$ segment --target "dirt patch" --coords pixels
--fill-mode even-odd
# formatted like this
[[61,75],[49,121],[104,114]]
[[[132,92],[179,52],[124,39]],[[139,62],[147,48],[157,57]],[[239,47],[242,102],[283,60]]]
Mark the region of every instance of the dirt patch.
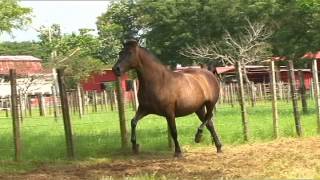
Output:
[[22,174],[10,174],[0,175],[1,179],[71,179],[116,179],[125,177],[148,176],[158,178],[165,177],[169,179],[204,179],[227,178],[311,178],[320,178],[320,137],[314,138],[290,139],[283,139],[267,143],[253,144],[249,144],[231,147],[232,146],[224,147],[224,152],[218,155],[213,148],[208,147],[204,148],[184,148],[184,157],[180,159],[176,159],[170,156],[162,155],[150,155],[142,154],[138,156],[134,156],[129,160],[114,160],[113,162],[87,163],[81,163],[74,165],[70,165],[63,168],[49,167],[44,166],[34,171]]

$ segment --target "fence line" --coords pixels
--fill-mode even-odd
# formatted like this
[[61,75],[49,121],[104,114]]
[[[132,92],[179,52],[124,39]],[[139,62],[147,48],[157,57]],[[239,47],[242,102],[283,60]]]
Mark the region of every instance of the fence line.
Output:
[[[36,124],[28,124],[29,119],[40,121],[45,117],[52,118],[53,121],[60,122],[64,119],[64,125],[59,123],[59,126],[69,129],[66,133],[67,146],[71,146],[72,142],[72,131],[71,125],[76,126],[84,126],[92,124],[100,125],[109,121],[96,121],[92,116],[105,114],[111,112],[133,113],[137,108],[137,103],[136,91],[133,87],[127,94],[124,102],[128,110],[118,109],[122,104],[119,94],[114,87],[100,91],[83,91],[78,85],[76,89],[56,91],[52,85],[51,94],[45,94],[41,93],[35,94],[27,94],[20,91],[17,95],[17,102],[15,106],[11,96],[4,97],[0,97],[0,118],[2,122],[13,117],[10,113],[16,110],[19,118],[18,122],[22,123],[18,129],[23,128],[29,129],[50,126],[42,123]],[[303,78],[300,74],[300,81],[299,85],[294,85],[294,79],[288,83],[279,81],[275,77],[272,84],[267,83],[245,84],[242,86],[237,83],[221,83],[220,90],[220,98],[216,108],[218,112],[232,110],[235,108],[241,109],[243,119],[243,134],[245,140],[249,140],[252,133],[262,130],[250,129],[248,123],[252,114],[258,110],[264,111],[271,109],[269,113],[281,110],[286,110],[290,111],[294,110],[295,114],[300,111],[298,103],[302,105],[302,113],[311,113],[310,109],[316,109],[317,115],[318,131],[320,132],[319,84],[317,77],[317,73],[314,73],[314,80],[307,89],[303,82]],[[276,120],[274,120],[274,137],[278,137],[279,132]],[[120,132],[127,131],[122,128],[127,127],[126,123],[128,120],[123,117]],[[296,123],[295,127],[301,126],[301,122],[297,120],[290,123]],[[292,107],[288,106],[289,101],[296,101]],[[277,105],[270,109],[273,101],[277,101]],[[7,127],[0,127],[0,130],[9,129],[13,127],[9,126]],[[58,94],[62,92],[66,92],[66,98]],[[69,126],[65,119],[69,113]],[[307,106],[307,102],[314,103],[314,106]],[[68,150],[68,155],[72,156],[72,150]],[[76,116],[80,118],[76,121],[72,121]],[[298,134],[302,135],[299,129],[296,130]],[[237,82],[241,82],[242,78],[240,77]],[[237,73],[241,74],[241,67]],[[217,125],[224,125],[220,121]],[[82,118],[88,121],[81,122]],[[122,136],[127,138],[127,133]],[[238,118],[242,115],[239,113]],[[66,103],[63,99],[67,99]],[[19,149],[15,146],[15,150]],[[60,89],[62,84],[59,84]]]

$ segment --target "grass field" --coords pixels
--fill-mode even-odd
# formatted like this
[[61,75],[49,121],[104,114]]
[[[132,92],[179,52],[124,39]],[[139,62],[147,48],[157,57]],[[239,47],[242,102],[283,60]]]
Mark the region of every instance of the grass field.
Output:
[[[0,113],[0,172],[24,171],[43,163],[68,163],[66,160],[65,139],[62,119],[60,118],[56,121],[51,117],[39,117],[34,110],[34,117],[25,117],[21,129],[21,137],[23,146],[22,151],[22,157],[23,163],[16,164],[12,162],[13,156],[12,123],[11,118],[6,118],[4,112]],[[130,154],[130,149],[127,151],[120,151],[120,137],[118,115],[116,111],[101,111],[97,113],[90,113],[86,115],[81,119],[76,115],[72,115],[72,121],[74,137],[76,159],[80,161],[101,158],[111,159],[115,156]],[[171,153],[167,145],[167,125],[165,119],[161,117],[153,115],[149,115],[139,122],[137,132],[137,140],[141,147],[142,153],[156,152],[159,153]],[[243,138],[240,109],[238,106],[232,107],[229,105],[220,105],[217,107],[216,120],[217,129],[223,143],[235,145],[244,143]],[[251,142],[269,141],[273,139],[271,102],[261,102],[255,107],[249,107],[248,111]],[[200,123],[195,114],[177,119],[178,137],[183,148],[192,147],[212,146],[209,133],[205,130],[204,141],[199,144],[194,144],[194,135]],[[292,137],[296,136],[291,102],[279,102],[280,132],[280,137]],[[312,100],[309,103],[309,113],[301,115],[304,133],[304,136],[315,136],[317,128],[315,110]],[[131,109],[127,109],[126,114],[129,126],[129,120],[133,117],[134,113]]]

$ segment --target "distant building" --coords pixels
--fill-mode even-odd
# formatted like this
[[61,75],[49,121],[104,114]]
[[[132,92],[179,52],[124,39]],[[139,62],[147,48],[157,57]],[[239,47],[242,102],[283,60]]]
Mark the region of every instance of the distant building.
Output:
[[5,79],[8,77],[10,68],[11,69],[16,69],[16,72],[18,76],[29,76],[34,74],[38,74],[43,72],[43,68],[41,63],[41,59],[31,56],[0,56],[0,78],[4,78]]
[[[92,74],[86,81],[82,82],[82,86],[84,91],[86,91],[93,92],[91,91],[101,92],[104,90],[109,90],[114,91],[114,82],[118,79],[112,70],[113,69],[106,69],[102,71],[104,72]],[[121,76],[121,84],[122,88],[124,91],[124,95],[126,100],[131,100],[132,98],[131,89],[132,91],[132,81],[128,78],[127,74],[125,74]]]
[[5,97],[11,94],[10,88],[9,77],[9,69],[15,69],[17,74],[17,90],[27,94],[36,94],[40,93],[45,94],[51,94],[52,80],[52,74],[45,71],[41,63],[41,59],[31,56],[0,56],[0,97]]
[[[254,82],[255,83],[269,83],[270,81],[270,71],[268,66],[252,65],[246,65],[247,74],[250,81]],[[214,71],[221,79],[223,81],[227,83],[234,82],[236,82],[236,74],[235,67],[233,66],[226,66],[224,67],[216,67]],[[297,88],[298,87],[300,86],[300,80],[298,72],[301,71],[304,77],[305,85],[306,89],[310,89],[311,88],[312,80],[312,73],[310,69],[295,69],[294,71]],[[283,81],[281,82],[289,83],[289,75],[288,77],[289,72],[286,66],[280,66],[276,71],[276,75],[278,79],[278,81]]]

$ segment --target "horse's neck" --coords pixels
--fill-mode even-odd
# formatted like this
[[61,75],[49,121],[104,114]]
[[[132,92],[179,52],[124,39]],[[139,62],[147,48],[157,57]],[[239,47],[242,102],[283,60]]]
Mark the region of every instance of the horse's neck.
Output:
[[141,85],[146,84],[153,84],[156,82],[162,81],[165,79],[164,78],[168,77],[169,73],[165,66],[157,62],[153,59],[145,52],[142,49],[142,51],[140,54],[140,66],[137,70],[139,82],[141,82]]

